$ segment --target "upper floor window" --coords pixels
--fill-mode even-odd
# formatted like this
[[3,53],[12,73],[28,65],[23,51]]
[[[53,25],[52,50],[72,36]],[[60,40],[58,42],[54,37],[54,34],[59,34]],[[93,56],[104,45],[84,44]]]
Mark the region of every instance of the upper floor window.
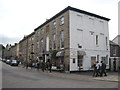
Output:
[[53,29],[56,29],[56,21],[54,21],[52,27],[53,25]]
[[46,32],[49,32],[49,25],[47,25],[46,28]]
[[41,39],[40,44],[41,44],[40,48],[40,52],[43,52],[43,39]]
[[39,48],[39,41],[37,39],[36,45],[37,43],[37,48]]
[[64,31],[61,31],[60,34],[60,48],[64,48]]
[[98,45],[98,35],[96,35],[96,45]]
[[37,33],[37,36],[41,35],[40,34],[39,30]]
[[41,32],[42,35],[44,33],[44,29],[42,27]]
[[52,48],[55,49],[56,49],[56,35],[54,33],[53,37]]
[[107,42],[108,42],[108,38],[106,37],[106,47],[108,43]]
[[94,19],[93,18],[89,18],[89,26],[93,27],[94,25]]
[[60,20],[60,25],[64,24],[64,17],[61,17]]

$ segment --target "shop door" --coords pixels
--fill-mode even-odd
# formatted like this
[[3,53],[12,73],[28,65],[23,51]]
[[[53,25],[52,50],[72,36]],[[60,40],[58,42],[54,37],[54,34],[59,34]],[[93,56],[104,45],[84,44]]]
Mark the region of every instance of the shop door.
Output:
[[79,55],[78,56],[78,62],[79,72],[80,70],[81,68],[82,70],[83,62],[83,56]]

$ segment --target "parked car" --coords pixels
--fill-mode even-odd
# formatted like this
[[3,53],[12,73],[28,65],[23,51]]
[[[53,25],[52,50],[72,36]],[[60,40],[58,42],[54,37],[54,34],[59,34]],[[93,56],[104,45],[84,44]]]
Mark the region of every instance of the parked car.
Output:
[[3,62],[6,62],[6,59],[2,59]]
[[10,64],[11,62],[12,61],[8,59],[7,61],[6,59],[6,64]]
[[18,61],[16,60],[11,60],[11,61],[10,65],[13,66],[18,66]]

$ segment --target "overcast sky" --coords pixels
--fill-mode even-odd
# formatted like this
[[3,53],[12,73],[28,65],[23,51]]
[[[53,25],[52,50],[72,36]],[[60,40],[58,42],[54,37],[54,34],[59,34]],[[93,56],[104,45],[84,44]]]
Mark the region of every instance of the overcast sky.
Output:
[[17,43],[25,36],[23,35],[27,35],[34,31],[34,29],[46,21],[46,19],[48,19],[50,18],[68,6],[70,6],[83,10],[103,16],[111,19],[109,22],[109,39],[111,40],[116,36],[118,35],[118,1],[120,0],[0,0],[0,43],[4,45],[5,45],[8,43],[10,44]]

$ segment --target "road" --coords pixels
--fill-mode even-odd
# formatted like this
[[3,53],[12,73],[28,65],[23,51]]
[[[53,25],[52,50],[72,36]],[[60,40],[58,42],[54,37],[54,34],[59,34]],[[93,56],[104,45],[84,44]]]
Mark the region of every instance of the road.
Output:
[[34,69],[33,70],[29,69],[25,70],[27,69],[20,67],[16,67],[10,66],[4,63],[2,63],[2,88],[118,88],[118,83],[116,82],[101,81],[97,81],[92,79],[92,76],[77,75],[73,74],[68,74],[56,72],[49,73],[47,72],[43,72],[40,70],[38,71]]

